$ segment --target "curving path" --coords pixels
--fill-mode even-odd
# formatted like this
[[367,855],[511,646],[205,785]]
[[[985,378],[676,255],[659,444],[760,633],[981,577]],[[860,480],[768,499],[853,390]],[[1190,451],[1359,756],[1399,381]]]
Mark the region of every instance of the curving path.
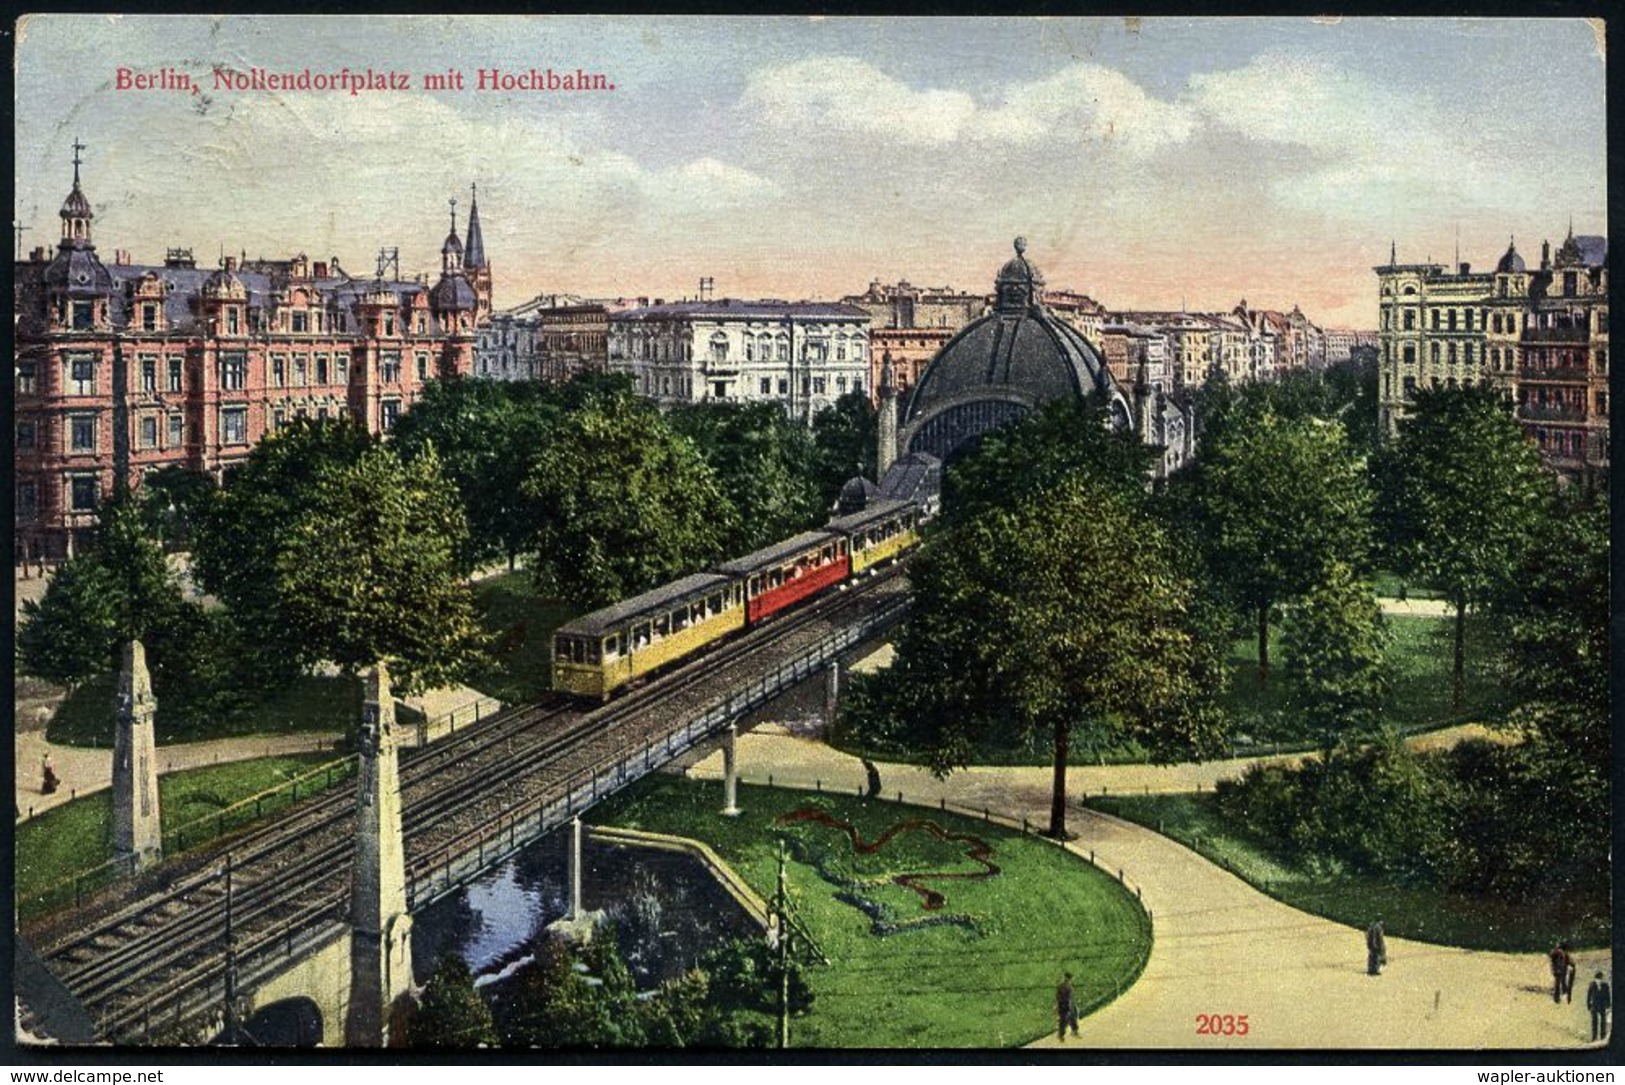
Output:
[[[1589,1039],[1589,1018],[1583,1006],[1584,987],[1597,969],[1612,974],[1608,951],[1580,954],[1576,1004],[1553,1005],[1544,956],[1462,950],[1388,938],[1389,966],[1379,978],[1365,975],[1364,932],[1295,910],[1268,897],[1184,847],[1141,827],[1096,812],[1070,810],[1069,827],[1080,836],[1068,848],[1110,870],[1121,870],[1155,918],[1155,940],[1147,968],[1128,993],[1083,1021],[1081,1038],[1058,1046],[1052,1033],[1033,1046],[1262,1050],[1276,1048],[1583,1048]],[[918,767],[880,763],[882,787],[886,795],[934,806],[940,799],[1037,823],[1048,820],[1049,768],[973,768],[939,781]],[[865,769],[857,759],[770,726],[739,736],[738,753],[743,780],[806,787],[818,785],[850,794],[865,783]],[[1238,772],[1248,761],[1162,770],[1133,766],[1072,769],[1068,789],[1189,790],[1193,772],[1206,781]],[[1247,1014],[1247,1037],[1197,1035],[1197,1014]],[[718,751],[689,767],[689,776],[719,780],[723,762]],[[1053,1024],[1052,1007],[1034,1006],[1034,1031]],[[1057,955],[1057,978],[1068,962]]]

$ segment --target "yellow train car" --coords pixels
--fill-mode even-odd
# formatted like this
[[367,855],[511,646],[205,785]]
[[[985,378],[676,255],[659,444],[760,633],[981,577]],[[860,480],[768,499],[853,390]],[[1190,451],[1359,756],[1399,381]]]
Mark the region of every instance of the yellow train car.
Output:
[[846,535],[850,539],[851,573],[856,575],[889,561],[919,543],[919,508],[914,502],[898,500],[872,501],[864,510],[831,520],[827,529]]
[[579,697],[605,699],[628,683],[660,669],[745,626],[746,609],[742,582],[724,575],[705,573],[693,575],[578,618],[556,631],[553,652],[553,688]]

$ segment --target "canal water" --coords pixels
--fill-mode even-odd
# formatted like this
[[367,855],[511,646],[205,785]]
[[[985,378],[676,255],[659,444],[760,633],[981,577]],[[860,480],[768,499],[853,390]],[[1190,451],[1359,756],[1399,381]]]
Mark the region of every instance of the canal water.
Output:
[[[601,910],[615,923],[621,951],[640,988],[649,989],[694,967],[707,952],[736,938],[761,938],[761,932],[700,864],[684,855],[594,844],[589,830],[583,852],[583,899],[587,910]],[[567,851],[568,830],[549,835],[466,887],[413,915],[412,952],[417,983],[424,983],[444,954],[455,953],[467,963],[479,987],[504,979],[533,960],[550,924],[568,911]]]

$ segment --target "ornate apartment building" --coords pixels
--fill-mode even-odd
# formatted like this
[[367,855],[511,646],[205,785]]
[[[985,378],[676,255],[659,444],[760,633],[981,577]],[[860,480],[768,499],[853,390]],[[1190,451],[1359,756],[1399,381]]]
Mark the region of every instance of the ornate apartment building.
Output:
[[639,391],[663,405],[704,402],[778,402],[793,417],[806,420],[848,392],[867,393],[870,370],[869,312],[848,304],[727,299],[662,303],[610,314],[608,335],[609,371],[631,374]]
[[488,379],[563,382],[580,372],[607,372],[609,317],[613,313],[648,305],[648,298],[593,299],[561,294],[544,294],[513,308],[495,313],[477,335],[475,375]]
[[432,378],[472,372],[476,330],[490,312],[491,269],[484,252],[476,202],[469,211],[466,249],[453,222],[443,245],[441,275],[436,283],[351,276],[331,261],[222,259],[218,269],[198,268],[189,250],[170,249],[162,264],[133,264],[122,250],[106,265],[93,243],[91,204],[81,186],[76,153],[73,186],[60,211],[63,232],[53,255],[41,247],[15,266],[14,533],[17,560],[66,557],[94,526],[97,506],[121,484],[137,487],[146,472],[179,465],[220,477],[245,458],[256,442],[296,418],[350,417],[373,433],[386,431]]
[[1555,256],[1544,242],[1539,266],[1531,270],[1512,243],[1491,272],[1475,272],[1463,262],[1454,271],[1437,263],[1400,264],[1392,251],[1389,264],[1374,269],[1379,279],[1379,416],[1382,432],[1392,436],[1418,388],[1492,383],[1506,392],[1548,463],[1569,475],[1586,476],[1606,472],[1609,462],[1607,243],[1603,236],[1574,236],[1572,229]]

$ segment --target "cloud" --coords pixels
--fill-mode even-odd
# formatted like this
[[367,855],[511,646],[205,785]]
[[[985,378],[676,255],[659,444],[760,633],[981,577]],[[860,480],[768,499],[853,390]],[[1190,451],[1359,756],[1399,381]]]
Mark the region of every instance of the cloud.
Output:
[[757,70],[750,77],[739,105],[771,127],[882,140],[889,144],[936,146],[966,142],[1026,145],[1050,139],[1118,146],[1132,153],[1143,153],[1186,138],[1192,129],[1189,111],[1180,104],[1158,100],[1118,71],[1088,63],[1075,64],[1041,80],[1006,84],[984,105],[961,90],[910,87],[867,62],[851,57],[814,57]]

